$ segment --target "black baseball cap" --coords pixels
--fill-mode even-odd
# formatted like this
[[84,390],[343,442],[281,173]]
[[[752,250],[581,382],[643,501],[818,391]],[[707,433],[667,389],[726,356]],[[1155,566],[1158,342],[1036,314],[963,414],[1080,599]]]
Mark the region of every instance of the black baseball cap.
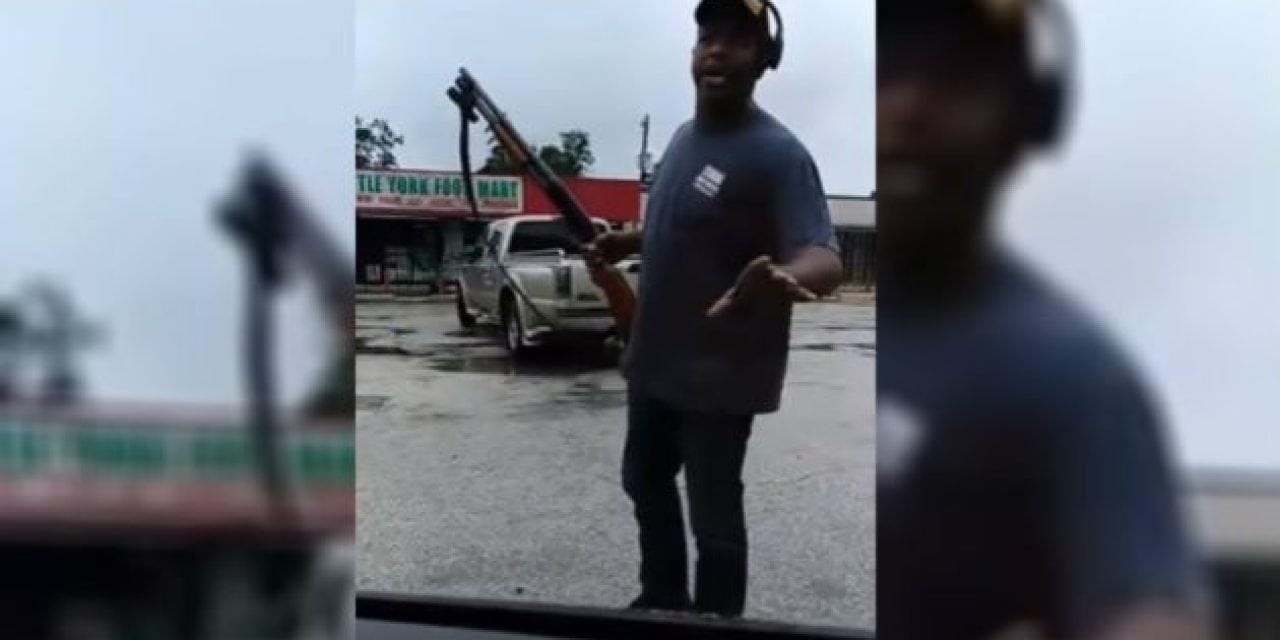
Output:
[[1032,6],[1038,0],[890,0],[879,5],[877,9],[877,35],[896,35],[906,32],[944,28],[949,31],[963,32],[1004,39],[1012,37],[1021,39],[1025,38]]
[[1012,33],[1025,30],[1028,16],[1037,0],[890,0],[877,6],[878,28],[893,30],[908,29],[944,24],[956,29],[975,30],[994,35]]
[[890,0],[878,4],[877,11],[877,39],[880,47],[890,47],[905,40],[921,37],[965,45],[966,49],[998,54],[1012,61],[1024,61],[1028,51],[1031,5],[1040,0]]
[[751,26],[757,26],[767,33],[768,27],[767,9],[764,0],[700,0],[694,11],[695,22],[700,26],[704,26],[711,22],[722,21],[740,21],[744,24]]

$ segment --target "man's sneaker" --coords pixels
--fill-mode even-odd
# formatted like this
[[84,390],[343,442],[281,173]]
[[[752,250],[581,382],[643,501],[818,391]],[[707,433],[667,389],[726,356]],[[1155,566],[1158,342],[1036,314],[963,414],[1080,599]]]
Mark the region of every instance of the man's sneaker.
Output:
[[657,596],[649,594],[642,594],[629,604],[627,608],[633,610],[654,610],[677,611],[687,611],[692,609],[692,601],[688,596],[674,595],[676,596],[667,595]]

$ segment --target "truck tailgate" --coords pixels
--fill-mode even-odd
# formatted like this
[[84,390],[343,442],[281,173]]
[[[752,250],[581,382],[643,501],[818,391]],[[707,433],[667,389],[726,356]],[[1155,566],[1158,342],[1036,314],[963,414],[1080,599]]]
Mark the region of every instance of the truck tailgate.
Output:
[[[574,260],[563,263],[570,269],[571,298],[574,302],[586,305],[593,303],[603,305],[607,304],[603,291],[592,282],[589,271],[585,264],[579,260]],[[637,287],[639,275],[639,262],[635,260],[628,260],[619,263],[618,267],[634,291]]]

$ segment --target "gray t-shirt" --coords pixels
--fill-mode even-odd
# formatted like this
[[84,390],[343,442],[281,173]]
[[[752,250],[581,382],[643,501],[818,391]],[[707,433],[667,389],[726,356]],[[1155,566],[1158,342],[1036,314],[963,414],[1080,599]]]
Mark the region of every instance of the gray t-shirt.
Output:
[[754,307],[717,319],[706,318],[706,310],[733,285],[744,266],[757,256],[770,255],[776,263],[787,263],[802,248],[822,246],[838,249],[818,170],[807,150],[791,132],[759,107],[753,107],[745,123],[734,130],[710,131],[691,121],[677,129],[654,176],[645,216],[639,306],[624,370],[634,391],[691,411],[748,414],[768,413],[778,410],[788,354],[791,307]]

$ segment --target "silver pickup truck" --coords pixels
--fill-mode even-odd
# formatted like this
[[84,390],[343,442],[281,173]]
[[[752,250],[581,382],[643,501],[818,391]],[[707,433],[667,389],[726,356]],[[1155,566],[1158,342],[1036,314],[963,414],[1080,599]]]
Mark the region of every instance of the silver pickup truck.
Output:
[[[602,291],[592,282],[580,252],[580,243],[558,217],[528,215],[505,218],[491,223],[468,262],[458,268],[458,285],[456,295],[457,316],[463,327],[470,328],[480,321],[501,325],[504,346],[514,355],[520,355],[530,348],[558,338],[576,336],[606,340],[613,332],[613,319]],[[639,260],[632,256],[618,264],[633,288],[638,285]],[[603,220],[594,220],[603,232],[609,227]]]

